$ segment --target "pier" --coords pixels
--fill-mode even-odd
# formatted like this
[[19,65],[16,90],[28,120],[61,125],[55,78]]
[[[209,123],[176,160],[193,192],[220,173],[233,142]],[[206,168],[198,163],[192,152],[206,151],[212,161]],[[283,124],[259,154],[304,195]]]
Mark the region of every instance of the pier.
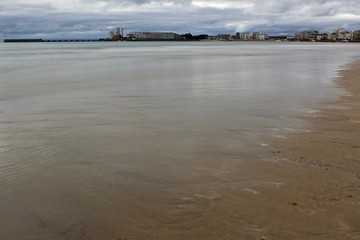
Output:
[[4,43],[30,43],[35,42],[33,43],[46,42],[95,42],[106,41],[110,41],[112,40],[104,39],[72,39],[54,40],[34,39],[4,39]]

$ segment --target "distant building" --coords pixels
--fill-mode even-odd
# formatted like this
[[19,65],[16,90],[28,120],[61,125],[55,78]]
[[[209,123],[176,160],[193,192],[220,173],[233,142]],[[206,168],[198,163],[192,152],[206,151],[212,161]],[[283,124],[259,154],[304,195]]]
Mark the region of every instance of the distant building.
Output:
[[319,34],[317,30],[306,30],[298,32],[295,35],[295,39],[299,41],[315,41],[317,38],[318,34]]
[[329,33],[328,36],[328,40],[332,41],[336,41],[337,40],[337,36],[336,32],[334,33]]
[[237,33],[235,34],[239,35],[240,40],[247,41],[253,40],[254,41],[261,41],[268,40],[269,38],[268,33],[262,32],[240,32],[242,33]]
[[328,39],[328,34],[326,33],[321,33],[323,34],[318,34],[316,38],[317,41],[327,41]]
[[334,41],[347,41],[352,39],[352,34],[344,28],[339,28],[337,29],[333,29],[329,31],[327,38],[327,40]]
[[124,36],[123,32],[123,28],[121,27],[117,27],[119,28],[116,28],[115,36],[119,37],[123,37]]
[[336,41],[337,37],[337,30],[335,29],[331,29],[328,33],[328,35],[327,40],[332,41]]
[[262,32],[258,32],[257,34],[256,32],[255,40],[263,41],[268,40],[268,37],[269,39],[268,33]]
[[345,28],[340,28],[338,29],[337,29],[336,33],[337,35],[337,39],[335,40],[351,40],[351,33],[345,30]]
[[345,40],[351,40],[352,36],[352,33],[347,31],[345,33]]
[[353,31],[352,33],[351,40],[356,41],[360,41],[360,30],[356,30],[358,31]]
[[127,37],[133,40],[181,40],[182,38],[181,36],[175,33],[171,32],[135,32],[127,34]]
[[113,40],[119,40],[123,38],[124,36],[123,32],[123,28],[122,27],[118,27],[114,30],[116,31],[110,31],[109,34],[109,38]]
[[345,33],[346,35],[346,31],[345,28],[339,28],[338,30],[337,28],[336,35],[336,40],[346,40],[345,37],[346,39]]
[[239,32],[240,38],[240,40],[246,41],[249,40],[253,40],[251,39],[252,37],[252,33],[248,32],[241,32],[240,34]]

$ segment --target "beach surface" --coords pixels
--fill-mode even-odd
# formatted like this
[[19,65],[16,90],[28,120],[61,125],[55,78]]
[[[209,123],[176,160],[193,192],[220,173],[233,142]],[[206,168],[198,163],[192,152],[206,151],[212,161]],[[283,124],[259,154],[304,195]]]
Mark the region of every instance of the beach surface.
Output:
[[249,163],[263,182],[268,181],[278,182],[278,189],[271,190],[265,186],[254,188],[259,194],[254,194],[252,204],[259,214],[257,218],[265,226],[269,226],[263,239],[360,239],[360,118],[360,62],[357,61],[339,72],[339,77],[337,81],[338,86],[347,90],[348,94],[336,100],[323,103],[324,107],[305,119],[311,124],[311,131],[298,132],[288,135],[286,139],[278,139],[269,147],[274,161],[249,162]]
[[55,240],[81,239],[92,240],[189,240],[340,239],[359,239],[360,142],[360,110],[360,62],[348,65],[358,57],[359,45],[352,44],[270,43],[155,43],[90,43],[1,45],[0,68],[0,240],[38,239]]

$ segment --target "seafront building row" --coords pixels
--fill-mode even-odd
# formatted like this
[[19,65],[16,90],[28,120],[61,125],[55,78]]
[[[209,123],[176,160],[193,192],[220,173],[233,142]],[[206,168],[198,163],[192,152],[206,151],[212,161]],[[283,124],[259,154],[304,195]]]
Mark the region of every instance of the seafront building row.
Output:
[[[177,34],[173,32],[132,32],[126,35],[127,40],[141,40],[145,41],[146,40],[187,40],[186,36]],[[268,33],[260,32],[242,32],[244,33],[237,32],[235,36],[231,36],[230,34],[220,34],[212,36],[206,35],[208,40],[243,40],[245,41],[250,40],[254,40],[263,41],[269,39]],[[117,40],[125,37],[123,34],[123,28],[119,28],[109,33],[109,37],[114,40]]]
[[269,34],[265,32],[237,32],[235,36],[235,40],[251,41],[264,41],[269,39]]
[[360,42],[360,30],[352,31],[348,31],[344,28],[340,28],[332,30],[327,33],[321,33],[317,30],[305,30],[297,32],[294,37],[285,33],[271,36],[266,32],[236,32],[235,35],[227,34],[219,34],[211,36],[207,35],[208,34],[193,35],[189,33],[181,35],[173,32],[132,32],[126,35],[124,33],[124,28],[118,27],[109,32],[108,38],[92,39],[93,40],[85,39],[69,39],[52,40],[34,39],[8,39],[4,35],[4,42],[64,42],[99,41],[191,41],[206,40],[229,41],[265,41],[267,40],[280,41],[345,41]]
[[360,41],[360,30],[353,31],[349,32],[344,28],[340,28],[331,30],[327,33],[319,33],[319,31],[315,30],[306,30],[298,32],[295,35],[295,40],[302,41]]
[[183,39],[182,36],[172,32],[135,32],[127,34],[127,38],[128,38],[132,40],[181,40]]
[[309,41],[360,41],[360,30],[352,31],[348,31],[344,28],[340,28],[331,30],[327,33],[320,33],[316,30],[306,30],[297,32],[294,37],[287,34],[282,34],[275,36],[271,36],[266,32],[236,32],[235,35],[227,34],[219,34],[212,36],[206,35],[202,35],[203,37],[199,39],[187,38],[190,34],[180,35],[176,33],[172,32],[132,32],[124,36],[123,28],[119,27],[113,31],[109,33],[110,40],[137,40],[141,41],[152,40],[172,40],[176,41],[187,40],[200,40],[204,39],[211,40],[227,41],[231,40],[248,41],[284,40]]
[[[176,33],[172,32],[132,32],[124,36],[123,32],[123,28],[118,27],[115,31],[111,31],[109,34],[110,39],[115,40],[119,40],[125,38],[128,40],[139,40],[143,41],[150,40],[192,40],[187,37],[191,34],[180,35]],[[205,35],[203,39],[224,41],[227,40],[232,40],[255,41],[264,41],[269,39],[268,33],[264,32],[238,32],[233,36],[229,34],[218,34],[213,36]]]

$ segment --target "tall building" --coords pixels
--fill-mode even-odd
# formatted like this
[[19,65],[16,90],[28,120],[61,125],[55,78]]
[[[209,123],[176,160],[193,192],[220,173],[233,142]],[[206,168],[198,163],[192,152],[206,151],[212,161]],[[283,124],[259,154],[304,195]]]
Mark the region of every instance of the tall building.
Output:
[[116,32],[115,33],[117,34],[114,34],[118,37],[123,37],[124,36],[123,33],[123,28],[122,27],[118,27],[117,29],[116,27]]
[[124,38],[123,29],[122,27],[118,27],[113,31],[109,32],[109,35],[110,39],[114,40],[118,40],[122,38],[123,36]]

